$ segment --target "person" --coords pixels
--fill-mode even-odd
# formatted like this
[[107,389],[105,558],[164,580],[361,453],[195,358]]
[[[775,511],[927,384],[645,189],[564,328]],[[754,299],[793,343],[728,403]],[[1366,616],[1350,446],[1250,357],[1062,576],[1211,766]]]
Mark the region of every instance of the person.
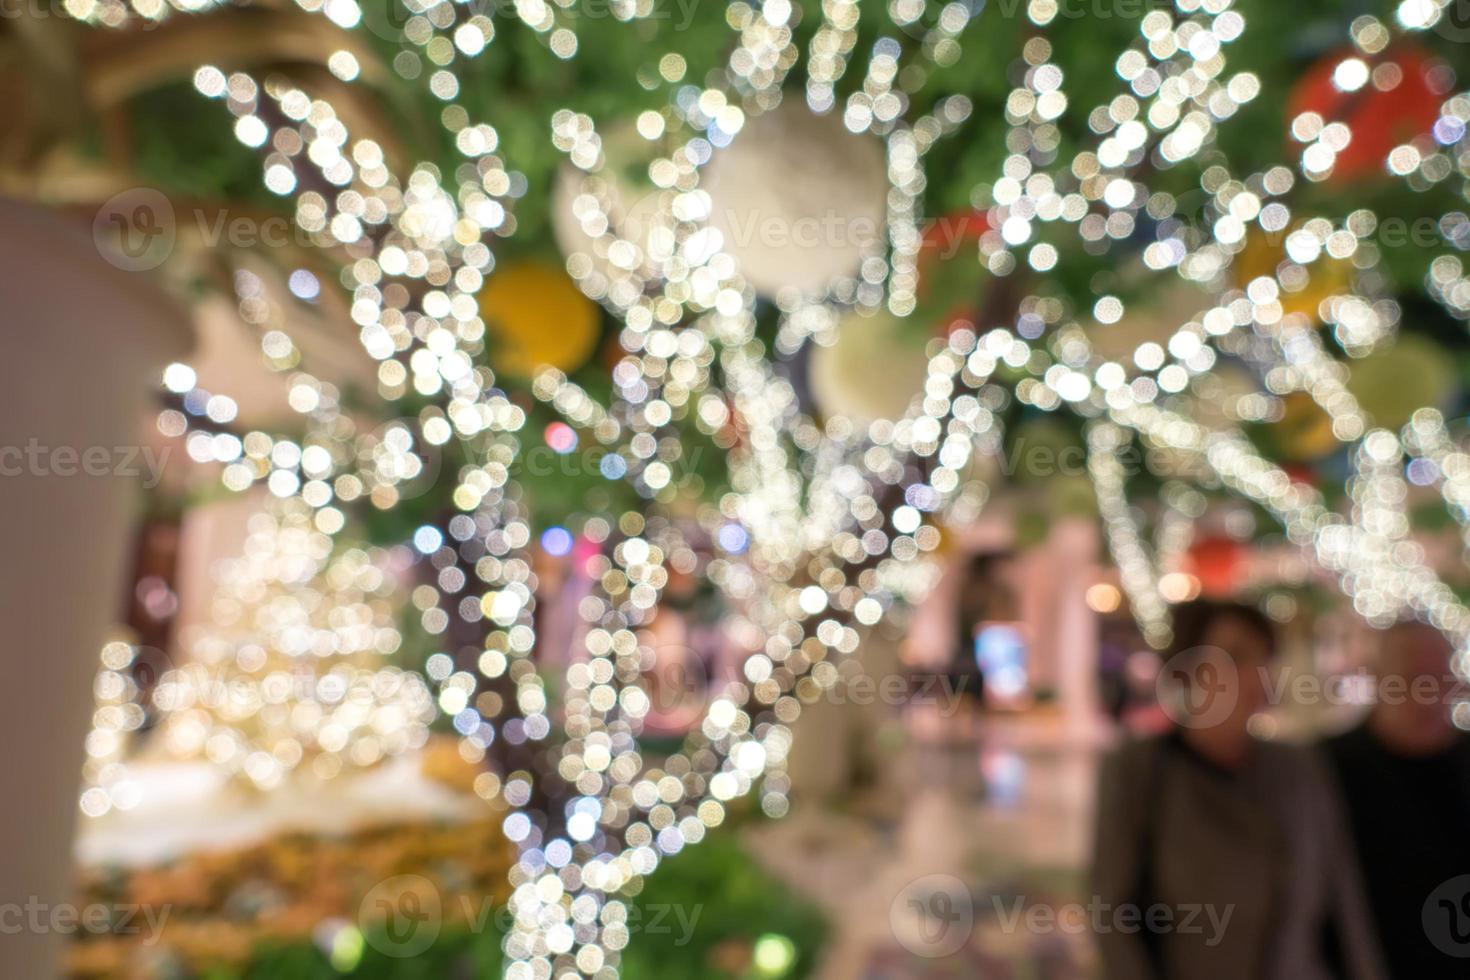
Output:
[[1248,722],[1268,702],[1266,673],[1276,649],[1271,622],[1250,606],[1198,600],[1175,607],[1173,644],[1165,677],[1178,676],[1177,697],[1166,708],[1172,724],[1168,733],[1126,742],[1107,757],[1100,773],[1092,883],[1097,910],[1097,941],[1107,980],[1376,980],[1384,976],[1344,820],[1325,764],[1313,750],[1254,739]]
[[1405,621],[1385,631],[1381,638],[1375,706],[1362,725],[1326,743],[1348,806],[1349,820],[1391,976],[1420,980],[1466,976],[1470,921],[1438,917],[1463,915],[1470,884],[1453,885],[1454,879],[1470,872],[1470,737],[1453,725],[1451,707],[1458,685],[1451,677],[1452,646],[1441,633],[1427,624]]

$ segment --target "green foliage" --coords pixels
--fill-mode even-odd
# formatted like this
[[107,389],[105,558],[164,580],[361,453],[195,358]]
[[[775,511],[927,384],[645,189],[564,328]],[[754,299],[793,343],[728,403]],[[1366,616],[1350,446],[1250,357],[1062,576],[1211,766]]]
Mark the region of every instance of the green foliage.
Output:
[[141,94],[130,106],[131,141],[134,149],[133,165],[140,179],[177,197],[210,202],[228,201],[252,205],[290,215],[286,201],[268,192],[262,182],[260,164],[254,152],[240,144],[233,135],[232,116],[219,105],[200,96],[189,83],[181,82]]
[[[630,920],[631,944],[623,953],[623,975],[640,980],[745,980],[758,974],[720,969],[725,960],[740,961],[738,952],[765,934],[783,935],[794,944],[796,957],[790,973],[762,980],[797,980],[810,974],[828,931],[819,911],[760,869],[738,841],[733,828],[725,828],[691,849],[664,862],[630,905],[637,908],[638,922]],[[484,916],[484,929],[446,926],[435,945],[413,958],[392,957],[377,950],[369,937],[359,963],[344,974],[358,980],[443,980],[498,977],[501,973],[504,914]],[[330,980],[343,975],[315,943],[263,944],[242,970],[215,969],[198,980]]]
[[[362,958],[355,968],[345,974],[359,980],[445,980],[458,977],[494,978],[500,976],[502,959],[501,934],[492,927],[482,932],[463,930],[447,931],[427,950],[410,958],[387,955],[375,949],[371,942],[365,944]],[[222,972],[208,980],[329,980],[343,975],[330,962],[328,956],[314,944],[295,944],[261,947],[247,969],[239,973]]]
[[762,871],[729,832],[718,833],[662,864],[635,901],[644,908],[669,907],[701,910],[689,943],[682,945],[635,936],[624,956],[623,975],[640,980],[689,980],[696,977],[712,980],[740,980],[757,975],[749,972],[730,972],[711,960],[711,953],[723,944],[743,946],[766,934],[784,935],[795,944],[797,955],[789,980],[809,975],[827,934],[827,925],[820,912]]

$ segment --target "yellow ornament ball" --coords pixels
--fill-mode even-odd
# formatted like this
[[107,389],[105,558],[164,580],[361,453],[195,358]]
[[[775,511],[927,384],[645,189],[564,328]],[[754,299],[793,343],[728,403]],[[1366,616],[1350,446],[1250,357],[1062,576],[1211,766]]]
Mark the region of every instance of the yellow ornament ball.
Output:
[[1415,334],[1403,333],[1392,343],[1361,359],[1350,362],[1350,377],[1346,385],[1376,426],[1397,428],[1405,424],[1417,409],[1442,403],[1456,382],[1454,363],[1446,351],[1431,340]]
[[539,260],[508,263],[492,273],[478,297],[479,312],[486,325],[489,363],[497,372],[526,378],[545,365],[572,372],[593,355],[598,341],[598,310],[560,267]]
[[1260,277],[1280,278],[1282,288],[1279,299],[1284,314],[1302,314],[1317,324],[1322,320],[1319,310],[1324,300],[1351,291],[1353,270],[1350,261],[1330,258],[1325,253],[1306,265],[1290,264],[1283,273],[1281,265],[1287,261],[1284,232],[1267,233],[1257,230],[1249,236],[1245,246],[1235,261],[1234,276],[1237,286],[1244,288],[1252,281]]
[[1342,445],[1334,434],[1330,417],[1306,392],[1292,392],[1283,397],[1283,416],[1274,426],[1279,442],[1279,451],[1285,459],[1295,462],[1302,462],[1320,459],[1336,451]]

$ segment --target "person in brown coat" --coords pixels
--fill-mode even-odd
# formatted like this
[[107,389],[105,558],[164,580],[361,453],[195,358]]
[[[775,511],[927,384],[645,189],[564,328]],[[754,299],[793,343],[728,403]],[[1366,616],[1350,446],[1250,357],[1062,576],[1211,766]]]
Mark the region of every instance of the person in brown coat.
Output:
[[1256,740],[1249,732],[1249,719],[1267,703],[1267,673],[1276,643],[1270,622],[1251,606],[1198,601],[1181,605],[1175,612],[1175,643],[1160,686],[1174,728],[1164,735],[1126,742],[1105,760],[1100,775],[1093,874],[1096,937],[1107,980],[1377,980],[1385,976],[1364,899],[1349,835],[1328,769],[1312,750]]

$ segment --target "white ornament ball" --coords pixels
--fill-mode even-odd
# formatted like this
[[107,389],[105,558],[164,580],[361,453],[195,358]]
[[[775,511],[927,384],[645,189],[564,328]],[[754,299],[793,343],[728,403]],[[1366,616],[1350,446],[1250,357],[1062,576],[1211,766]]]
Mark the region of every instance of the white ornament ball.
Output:
[[926,337],[913,323],[906,323],[883,310],[873,315],[848,313],[838,325],[834,342],[829,346],[816,346],[812,349],[808,376],[814,401],[825,416],[843,415],[862,425],[880,419],[902,419],[914,398],[922,393],[927,374]]
[[834,279],[857,276],[864,257],[881,251],[885,240],[885,202],[888,189],[883,145],[876,137],[848,132],[839,113],[815,115],[799,99],[788,99],[773,110],[747,120],[728,146],[715,151],[701,184],[711,195],[710,224],[722,234],[724,251],[733,257],[746,280],[761,294],[774,298],[784,290],[795,290],[809,298],[823,297]]
[[[656,155],[656,146],[641,138],[631,126],[615,127],[603,143],[606,164],[597,173],[588,173],[568,163],[559,168],[552,191],[551,226],[554,239],[575,273],[583,290],[598,299],[606,294],[611,284],[634,274],[646,279],[656,273],[656,228],[660,227],[662,202],[665,192],[633,174]],[[627,244],[618,244],[607,232]]]

